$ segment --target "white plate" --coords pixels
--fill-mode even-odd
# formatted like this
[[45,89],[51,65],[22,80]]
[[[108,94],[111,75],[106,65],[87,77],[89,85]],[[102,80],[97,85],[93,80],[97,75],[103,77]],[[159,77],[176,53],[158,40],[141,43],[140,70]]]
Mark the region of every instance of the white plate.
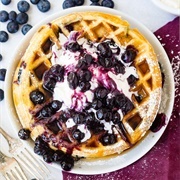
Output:
[[[118,15],[127,20],[131,25],[131,27],[135,27],[139,29],[142,34],[146,37],[153,46],[158,56],[159,61],[162,65],[166,77],[164,86],[165,88],[164,96],[169,98],[163,98],[163,106],[162,110],[166,115],[168,117],[167,124],[169,120],[172,110],[174,98],[174,84],[173,75],[170,63],[168,58],[163,48],[155,36],[145,26],[138,22],[134,19],[123,13],[109,8],[97,7],[93,7],[89,6],[87,7],[79,7],[71,9],[64,10],[47,18],[37,25],[30,31],[28,33],[24,38],[17,48],[14,54],[13,58],[9,67],[7,71],[6,78],[5,90],[6,102],[6,106],[9,115],[11,119],[12,124],[16,132],[17,133],[21,126],[18,120],[17,114],[16,114],[12,98],[12,77],[18,62],[23,53],[27,47],[30,40],[32,36],[40,25],[47,23],[60,16],[68,14],[72,12],[88,11],[99,11],[112,14]],[[123,168],[131,164],[139,159],[147,153],[156,143],[163,133],[167,125],[166,126],[163,127],[156,133],[149,132],[145,138],[141,141],[133,148],[127,151],[120,155],[109,158],[103,158],[95,160],[81,160],[77,162],[71,172],[78,174],[98,174],[110,172]],[[27,147],[33,152],[33,141],[24,141]],[[60,165],[53,164],[51,165],[60,169]]]
[[180,4],[180,0],[176,0],[179,1],[178,4],[179,2],[179,7],[175,8],[176,7],[172,5],[173,1],[172,3],[171,0],[166,1],[168,0],[165,1],[167,2],[163,2],[163,0],[152,0],[155,5],[163,10],[172,14],[180,16]]

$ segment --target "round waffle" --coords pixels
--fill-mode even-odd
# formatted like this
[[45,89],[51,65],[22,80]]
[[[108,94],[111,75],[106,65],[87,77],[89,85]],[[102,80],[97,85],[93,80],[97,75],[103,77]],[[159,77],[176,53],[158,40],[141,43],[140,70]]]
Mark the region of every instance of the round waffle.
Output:
[[[157,58],[151,45],[141,33],[136,29],[131,29],[127,21],[122,20],[120,17],[108,14],[97,12],[81,12],[70,14],[59,18],[45,25],[41,26],[32,38],[26,51],[20,60],[14,76],[13,87],[13,97],[16,110],[23,128],[28,128],[31,132],[31,137],[35,140],[38,136],[42,136],[45,141],[48,142],[52,149],[60,149],[75,156],[93,158],[110,155],[121,152],[131,147],[143,137],[149,129],[155,119],[161,100],[161,74]],[[100,126],[95,132],[92,127],[88,129],[87,118],[84,117],[91,113],[89,110],[83,111],[84,114],[83,123],[90,133],[90,137],[84,141],[77,140],[72,132],[77,130],[78,123],[69,127],[67,124],[67,119],[75,119],[76,114],[83,113],[79,110],[69,108],[69,111],[59,110],[47,117],[41,118],[39,114],[54,101],[53,90],[49,90],[44,84],[46,77],[52,66],[52,56],[53,58],[52,46],[56,45],[57,49],[62,49],[62,45],[59,39],[60,33],[68,37],[72,31],[80,33],[76,39],[84,38],[93,43],[101,43],[109,40],[119,46],[125,51],[129,48],[134,50],[136,55],[131,64],[136,70],[138,76],[134,84],[129,89],[132,95],[127,99],[125,98],[124,104],[119,107],[111,108],[111,105],[106,109],[114,111],[125,108],[118,123],[113,120],[114,116],[107,122],[112,125],[110,133],[106,128],[101,128],[101,124],[102,119],[96,117],[96,123],[89,126]],[[32,102],[30,94],[37,91],[44,95],[43,102],[39,103]],[[54,122],[60,126],[56,132],[50,127]],[[123,94],[114,93],[115,100]],[[130,102],[130,108],[128,108],[127,101]],[[93,71],[90,65],[89,70]],[[66,92],[62,89],[62,93]]]

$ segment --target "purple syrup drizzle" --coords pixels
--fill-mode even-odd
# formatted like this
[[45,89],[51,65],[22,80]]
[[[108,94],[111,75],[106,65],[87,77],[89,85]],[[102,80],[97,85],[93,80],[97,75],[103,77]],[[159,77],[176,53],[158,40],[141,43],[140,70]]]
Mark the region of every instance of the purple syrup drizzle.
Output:
[[162,127],[163,126],[167,125],[166,124],[166,120],[167,118],[165,114],[164,113],[161,113],[157,114],[157,115],[153,123],[150,128],[151,131],[155,133],[155,132],[159,131]]

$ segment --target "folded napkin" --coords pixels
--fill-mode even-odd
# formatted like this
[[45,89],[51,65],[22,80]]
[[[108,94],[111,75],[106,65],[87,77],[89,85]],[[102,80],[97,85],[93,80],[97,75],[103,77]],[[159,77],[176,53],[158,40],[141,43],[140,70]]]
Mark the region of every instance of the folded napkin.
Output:
[[140,159],[134,163],[125,168],[109,173],[98,175],[77,175],[66,172],[63,172],[63,180],[157,180],[155,179],[162,180],[180,180],[180,135],[179,116],[180,94],[179,84],[180,86],[180,37],[179,30],[180,18],[178,17],[172,21],[167,24],[158,30],[154,33],[160,42],[163,46],[170,60],[173,70],[174,74],[175,86],[175,102],[173,112],[169,123],[165,131],[160,139],[156,145],[144,156]]

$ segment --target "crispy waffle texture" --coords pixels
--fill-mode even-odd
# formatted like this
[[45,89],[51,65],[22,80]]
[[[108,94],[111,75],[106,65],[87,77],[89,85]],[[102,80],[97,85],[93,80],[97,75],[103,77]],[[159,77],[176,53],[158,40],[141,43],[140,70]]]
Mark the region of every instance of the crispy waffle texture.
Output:
[[[75,155],[92,158],[105,156],[121,152],[129,148],[141,139],[149,129],[156,116],[161,100],[161,74],[157,58],[154,52],[153,48],[143,35],[136,29],[131,29],[129,23],[118,16],[97,12],[80,12],[78,13],[73,13],[56,19],[48,24],[41,26],[33,36],[24,54],[20,60],[14,75],[13,86],[13,92],[14,104],[20,121],[23,127],[30,129],[32,139],[35,139],[36,137],[44,132],[45,128],[41,125],[32,126],[34,119],[30,111],[36,108],[29,98],[29,94],[34,90],[38,89],[46,95],[46,101],[50,100],[51,96],[42,86],[43,82],[42,81],[43,73],[51,67],[51,63],[50,59],[52,55],[51,47],[54,44],[61,48],[58,37],[60,31],[67,37],[69,33],[67,26],[73,27],[73,30],[81,32],[81,36],[93,42],[99,42],[108,39],[113,39],[115,43],[125,48],[129,45],[132,45],[139,51],[134,61],[134,65],[136,68],[139,78],[135,85],[130,90],[138,93],[142,97],[142,101],[139,103],[133,95],[132,100],[134,107],[129,113],[124,116],[122,122],[126,136],[128,140],[122,137],[122,133],[118,133],[118,140],[115,144],[104,146],[102,144],[98,139],[98,135],[94,135],[88,140],[82,143],[78,144],[78,148],[72,149],[72,154]],[[72,140],[73,141],[69,142],[70,146],[76,145],[76,142]],[[68,130],[64,123],[64,133],[68,133]],[[66,145],[62,145],[61,149],[66,151]]]

